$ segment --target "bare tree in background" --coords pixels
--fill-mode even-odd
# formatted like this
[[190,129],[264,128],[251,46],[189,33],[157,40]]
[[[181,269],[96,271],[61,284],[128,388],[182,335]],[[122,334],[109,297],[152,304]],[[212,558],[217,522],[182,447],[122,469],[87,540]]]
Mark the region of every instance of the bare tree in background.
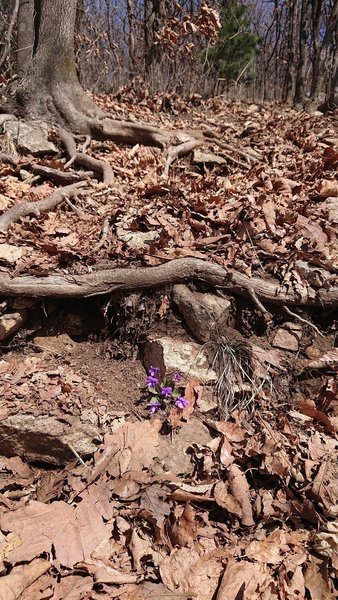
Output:
[[[174,2],[167,0],[79,0],[75,17],[75,55],[78,75],[83,87],[97,91],[115,91],[125,85],[144,82],[148,88],[162,92],[189,95],[198,93],[208,95],[214,92],[219,75],[216,69],[208,68],[208,55],[217,38],[217,30],[208,10],[219,10],[225,0],[178,0]],[[334,106],[337,99],[338,57],[338,0],[237,0],[247,6],[251,21],[251,31],[259,36],[259,51],[253,59],[252,68],[254,79],[239,85],[233,85],[235,97],[254,99],[281,100],[305,106],[323,104]],[[41,18],[43,12],[55,13],[53,5],[69,14],[76,9],[73,0],[64,3],[41,0],[3,0],[0,4],[0,60],[2,77],[11,78],[16,70],[20,77],[29,70],[29,77],[37,73],[38,56],[43,61],[38,37],[46,35],[46,51],[52,55],[57,51],[64,55],[69,51],[64,48],[49,49],[49,35]],[[54,86],[53,94],[47,93],[54,102],[61,103],[60,92]],[[68,72],[68,88],[73,90],[70,94],[73,98],[78,82],[70,84]],[[39,105],[43,91],[38,87],[36,100]],[[18,44],[16,49],[14,41],[16,32]],[[28,106],[29,100],[25,96],[24,103]],[[15,23],[17,5],[19,16]]]

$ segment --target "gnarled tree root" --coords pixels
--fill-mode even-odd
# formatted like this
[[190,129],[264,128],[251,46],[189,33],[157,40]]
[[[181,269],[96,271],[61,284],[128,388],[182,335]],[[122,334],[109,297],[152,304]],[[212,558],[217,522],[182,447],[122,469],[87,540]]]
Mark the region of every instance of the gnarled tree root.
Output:
[[26,202],[14,206],[4,212],[0,217],[0,232],[6,233],[11,224],[17,221],[21,218],[33,214],[37,214],[48,211],[53,209],[67,198],[73,197],[77,195],[81,192],[83,195],[86,182],[82,181],[57,189],[51,195],[44,199],[38,201]]
[[110,270],[105,270],[82,275],[68,275],[56,274],[45,277],[21,276],[12,278],[6,273],[0,273],[0,294],[4,296],[27,296],[32,297],[77,298],[99,295],[123,290],[127,291],[147,289],[170,284],[181,283],[194,280],[206,283],[215,287],[225,289],[234,294],[249,298],[253,292],[263,302],[281,305],[330,306],[338,306],[338,287],[316,290],[309,288],[307,294],[301,297],[294,291],[281,288],[278,282],[248,276],[232,270],[227,270],[220,266],[203,260],[191,258],[181,258],[156,267],[135,268],[121,268]]

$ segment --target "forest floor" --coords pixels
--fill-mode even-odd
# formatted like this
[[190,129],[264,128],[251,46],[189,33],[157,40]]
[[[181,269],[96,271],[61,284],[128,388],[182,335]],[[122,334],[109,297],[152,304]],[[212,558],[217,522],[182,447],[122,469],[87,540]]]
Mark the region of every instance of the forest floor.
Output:
[[[198,258],[267,281],[274,278],[284,290],[293,289],[300,299],[299,306],[261,305],[258,299],[229,294],[231,305],[228,326],[260,352],[270,385],[261,386],[248,409],[237,408],[227,420],[209,406],[212,390],[193,379],[183,382],[190,406],[183,410],[177,427],[172,428],[166,410],[150,415],[142,348],[149,333],[175,337],[188,329],[174,305],[169,284],[154,290],[78,299],[1,298],[2,315],[19,313],[23,325],[3,343],[0,364],[0,466],[0,599],[13,600],[149,599],[248,600],[334,600],[338,568],[337,370],[338,366],[337,305],[309,306],[301,302],[309,290],[337,288],[338,244],[336,232],[338,220],[338,116],[301,113],[282,106],[226,103],[219,97],[206,102],[196,96],[186,102],[175,96],[152,96],[126,88],[121,95],[96,97],[102,107],[124,119],[133,118],[172,128],[212,130],[228,147],[217,145],[176,161],[164,178],[165,156],[161,149],[93,141],[86,153],[111,165],[116,179],[109,186],[86,175],[89,194],[78,196],[48,211],[28,215],[12,223],[0,241],[0,273],[41,278],[54,273],[71,276],[124,267],[157,266],[182,257]],[[84,178],[80,170],[68,162],[55,130],[50,130],[50,139],[57,147],[57,153],[38,157],[20,153],[13,162],[0,162],[0,208],[3,214],[14,205],[45,199],[57,187],[50,173],[36,170],[37,165]],[[82,434],[88,449],[79,455],[73,448]],[[62,430],[57,442],[50,442],[58,423]],[[210,292],[210,287],[193,282],[197,290]]]

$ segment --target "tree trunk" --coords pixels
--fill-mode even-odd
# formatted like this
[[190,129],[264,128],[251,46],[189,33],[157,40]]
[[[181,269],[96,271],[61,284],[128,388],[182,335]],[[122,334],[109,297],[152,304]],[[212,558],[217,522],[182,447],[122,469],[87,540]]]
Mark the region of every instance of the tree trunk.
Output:
[[17,73],[20,78],[26,74],[31,65],[33,55],[34,41],[34,29],[33,25],[34,21],[34,0],[20,0],[19,6],[18,17],[17,40]]
[[317,95],[319,86],[320,74],[321,53],[320,34],[320,19],[323,7],[323,0],[312,0],[312,46],[311,50],[312,56],[312,75],[310,95],[311,99],[315,99]]
[[161,61],[163,53],[161,49],[156,42],[156,33],[159,31],[163,24],[166,13],[166,0],[145,0],[144,7],[144,22],[145,44],[145,78],[152,89],[158,89],[162,87]]
[[302,0],[301,6],[301,10],[299,26],[299,51],[297,69],[296,82],[294,100],[295,103],[303,103],[305,99],[305,77],[306,69],[307,47],[308,24],[307,21],[307,7],[308,3],[307,0]]
[[288,20],[287,43],[287,64],[285,76],[283,95],[284,101],[292,102],[294,97],[295,81],[295,36],[297,15],[296,6],[296,0],[291,0],[288,9]]
[[[165,171],[174,159],[191,151],[191,147],[201,143],[204,136],[202,132],[171,131],[145,123],[138,123],[116,119],[103,111],[85,94],[79,82],[76,69],[74,46],[74,35],[77,0],[34,0],[34,17],[29,24],[34,34],[33,55],[28,68],[28,62],[24,61],[23,71],[28,70],[12,87],[11,91],[17,110],[21,116],[43,120],[78,134],[89,134],[97,139],[110,139],[118,143],[154,145],[168,150]],[[21,19],[27,19],[29,14],[22,3]],[[163,8],[166,0],[156,0],[157,4]]]
[[27,74],[19,81],[15,91],[16,101],[26,115],[38,118],[49,118],[78,132],[88,132],[85,116],[96,117],[103,114],[85,94],[78,80],[75,62],[74,43],[74,33],[76,13],[76,0],[36,0],[34,4],[34,29],[32,18],[28,24],[27,19],[31,17],[31,2],[22,0],[19,27],[19,31],[23,32],[24,26],[28,40],[33,37],[34,45],[32,58],[28,69],[28,57],[24,57],[21,62],[21,75],[27,70]]
[[128,39],[129,61],[129,78],[131,81],[135,77],[136,71],[136,62],[135,39],[136,35],[135,28],[135,11],[134,0],[127,0],[128,27]]

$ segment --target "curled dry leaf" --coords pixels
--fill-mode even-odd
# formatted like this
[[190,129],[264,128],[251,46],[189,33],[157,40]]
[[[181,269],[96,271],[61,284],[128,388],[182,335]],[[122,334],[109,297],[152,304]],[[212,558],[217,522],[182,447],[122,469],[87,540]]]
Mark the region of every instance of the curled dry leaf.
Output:
[[219,506],[226,509],[229,513],[234,514],[239,518],[242,518],[242,508],[240,502],[230,493],[228,489],[228,485],[223,481],[219,481],[215,486],[214,491],[214,497],[216,501]]
[[316,408],[314,402],[309,400],[302,400],[299,407],[301,413],[306,415],[316,420],[321,422],[330,432],[334,433],[336,430],[336,428],[331,421],[329,417]]
[[[240,598],[244,600],[258,600],[262,598],[268,598],[277,600],[278,596],[273,593],[273,581],[266,566],[258,563],[252,563],[242,560],[237,561],[233,558],[230,558],[225,569],[217,595],[215,600],[237,600]],[[263,596],[264,592],[271,594]]]
[[241,519],[243,525],[250,526],[254,525],[250,495],[250,489],[244,473],[242,471],[238,465],[232,464],[229,469],[228,475],[229,489],[230,493],[234,496],[241,506],[242,512]]
[[171,527],[168,532],[169,537],[173,545],[179,547],[190,546],[194,540],[196,536],[196,512],[189,503],[186,503],[182,515],[177,518],[174,523]]
[[324,180],[319,184],[318,189],[318,193],[319,197],[323,198],[332,197],[338,197],[338,185],[337,181],[333,180]]
[[14,567],[10,574],[5,576],[0,579],[0,598],[3,600],[15,600],[20,597],[25,590],[37,579],[46,572],[50,568],[51,564],[49,560],[36,559],[30,563]]
[[329,558],[335,554],[337,557],[338,553],[338,521],[333,521],[326,524],[324,528],[315,535],[313,541],[313,548],[316,552],[322,556]]

